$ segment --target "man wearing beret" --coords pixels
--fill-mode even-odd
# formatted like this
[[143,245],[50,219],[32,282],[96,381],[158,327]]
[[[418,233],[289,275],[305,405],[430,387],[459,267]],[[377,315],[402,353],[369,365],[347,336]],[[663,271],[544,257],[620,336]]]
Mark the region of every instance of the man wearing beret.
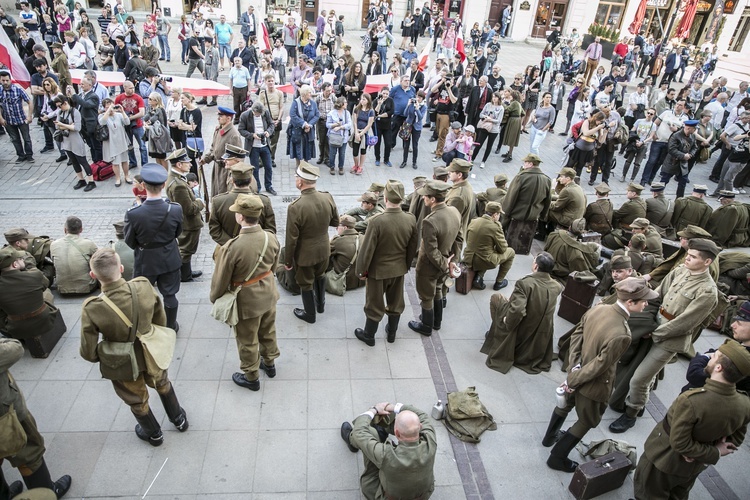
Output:
[[374,336],[384,315],[388,315],[388,322],[385,328],[388,343],[394,343],[400,318],[405,308],[403,288],[404,278],[417,254],[418,236],[415,216],[401,210],[400,205],[405,196],[403,184],[398,181],[389,180],[385,187],[386,210],[370,220],[356,264],[356,274],[366,281],[366,293],[364,309],[366,320],[364,328],[355,330],[356,337],[370,346],[375,346]]
[[677,199],[674,203],[674,211],[672,217],[671,224],[677,233],[681,232],[689,225],[693,225],[701,228],[706,229],[708,222],[713,210],[711,206],[707,204],[704,198],[708,190],[707,186],[695,184],[691,194]]
[[661,178],[661,183],[666,185],[672,177],[675,177],[678,183],[676,194],[677,198],[683,197],[686,184],[690,180],[688,179],[689,169],[688,164],[695,156],[697,152],[697,144],[695,138],[696,125],[700,122],[697,120],[686,120],[680,130],[670,135],[667,145],[667,154],[662,165]]
[[214,163],[211,180],[211,185],[212,197],[228,191],[229,187],[228,180],[229,176],[229,172],[225,167],[223,156],[226,151],[227,145],[233,145],[239,148],[243,147],[243,139],[233,123],[233,119],[235,114],[234,110],[219,105],[218,110],[218,124],[213,134],[211,146],[208,152],[201,158],[199,162],[201,166],[209,163],[213,161]]
[[547,238],[545,246],[545,251],[550,253],[556,262],[551,274],[556,279],[564,284],[571,272],[580,271],[586,271],[593,272],[599,261],[599,247],[597,243],[579,241],[578,237],[585,231],[585,219],[580,218],[573,221],[569,229],[559,229],[552,232]]
[[450,187],[446,182],[432,180],[426,183],[418,192],[423,197],[425,206],[431,210],[422,222],[421,239],[416,268],[416,288],[420,301],[422,313],[420,321],[411,321],[407,324],[412,330],[429,337],[433,329],[440,330],[443,310],[443,289],[444,283],[460,258],[463,239],[461,228],[461,215],[455,207],[447,206],[445,200]]
[[323,313],[325,309],[326,272],[330,255],[330,244],[328,236],[328,227],[336,227],[340,224],[338,210],[332,196],[326,192],[317,191],[316,184],[320,169],[302,160],[296,172],[295,186],[301,193],[300,197],[289,205],[287,216],[285,254],[285,266],[288,271],[294,269],[296,281],[300,288],[304,309],[295,308],[294,313],[296,317],[310,323],[315,323],[316,312]]
[[472,167],[472,163],[463,159],[458,158],[453,160],[447,168],[452,185],[446,198],[446,205],[455,207],[461,215],[462,219],[462,233],[465,239],[470,220],[476,217],[476,202],[472,186],[468,182],[469,173]]
[[495,202],[489,202],[485,207],[485,211],[482,216],[474,219],[469,225],[467,232],[466,246],[464,251],[463,262],[476,272],[472,287],[481,290],[485,289],[483,277],[486,271],[499,267],[493,290],[497,291],[508,285],[506,277],[513,263],[515,256],[515,251],[508,246],[499,220],[502,214],[502,208],[500,204]]
[[169,202],[162,197],[167,179],[167,173],[161,165],[154,163],[149,163],[143,166],[141,174],[147,194],[147,199],[140,205],[132,208],[126,212],[124,220],[125,243],[134,250],[134,277],[145,276],[152,284],[157,286],[162,295],[168,327],[178,331],[180,326],[176,321],[179,303],[176,296],[180,288],[180,270],[182,265],[177,240],[182,231],[182,208],[179,204]]
[[659,325],[651,334],[653,345],[635,371],[630,381],[630,388],[625,402],[627,411],[609,426],[610,432],[623,433],[635,425],[638,413],[646,406],[652,382],[664,366],[677,354],[688,354],[692,348],[692,331],[705,320],[714,309],[718,302],[716,285],[708,271],[710,265],[716,258],[720,250],[710,239],[694,238],[689,241],[687,254],[684,265],[674,270],[664,279],[656,290],[662,299],[657,318]]
[[711,357],[706,366],[705,371],[709,377],[704,386],[681,393],[670,407],[664,420],[656,424],[646,441],[634,475],[635,498],[640,500],[687,498],[698,476],[709,465],[717,464],[721,458],[736,451],[743,443],[750,420],[750,397],[737,392],[735,384],[750,374],[750,354],[745,347],[733,340],[727,340]]
[[32,236],[24,228],[13,228],[4,233],[8,245],[23,253],[27,268],[37,267],[45,276],[49,280],[50,284],[54,281],[55,273],[54,264],[50,254],[51,239],[46,236]]
[[674,202],[664,196],[665,185],[659,182],[653,182],[650,187],[652,197],[645,200],[647,208],[646,218],[658,232],[661,237],[666,237],[668,228],[670,227],[674,209]]
[[529,154],[523,160],[523,168],[511,181],[507,194],[503,200],[502,205],[504,215],[502,224],[507,236],[508,243],[514,249],[517,254],[528,254],[531,241],[536,231],[538,220],[546,220],[551,201],[551,179],[543,173],[539,166],[542,161],[536,154]]
[[502,202],[507,193],[507,189],[506,185],[508,180],[507,174],[502,173],[500,174],[496,174],[493,179],[494,183],[494,187],[487,188],[486,191],[476,194],[477,204],[477,214],[482,214],[486,211],[484,209],[486,203],[492,201],[502,204]]
[[613,206],[608,197],[611,190],[607,184],[602,182],[595,187],[596,200],[589,204],[586,208],[584,216],[587,222],[587,228],[602,235],[606,235],[612,230]]
[[385,211],[378,205],[378,194],[368,191],[359,196],[358,201],[362,204],[358,207],[349,210],[346,214],[354,218],[356,222],[354,229],[359,233],[364,234],[367,228],[370,218]]
[[179,149],[172,152],[167,159],[171,165],[166,188],[166,193],[169,200],[181,206],[183,215],[182,232],[177,239],[182,262],[181,271],[181,282],[190,282],[202,275],[202,271],[193,271],[191,265],[191,258],[196,253],[203,224],[201,213],[204,207],[203,201],[196,198],[185,177],[191,167],[191,161],[185,149]]
[[[677,268],[685,262],[689,241],[695,238],[700,238],[711,239],[711,234],[705,230],[697,226],[689,225],[677,234],[680,239],[680,248],[644,277],[649,281],[652,288],[656,288],[661,281],[666,277],[668,273]],[[714,260],[709,267],[709,273],[714,281],[717,281],[719,276],[719,264],[718,260]]]
[[739,247],[745,246],[748,239],[748,227],[750,223],[750,214],[747,207],[742,203],[735,200],[735,193],[731,191],[720,191],[719,196],[720,206],[712,213],[706,227],[707,231],[712,234],[712,240],[718,245],[726,248]]
[[258,224],[259,217],[263,210],[263,204],[257,196],[246,194],[239,194],[230,210],[235,213],[237,222],[241,227],[239,235],[223,245],[217,253],[215,269],[211,284],[210,299],[212,303],[229,291],[238,289],[237,306],[239,321],[234,328],[239,354],[241,371],[233,374],[232,379],[237,385],[256,392],[260,389],[259,370],[263,370],[270,379],[276,376],[275,359],[279,357],[276,335],[276,303],[279,297],[273,272],[277,266],[279,257],[279,244],[274,234],[263,230]]
[[364,237],[355,230],[356,220],[351,216],[345,214],[340,216],[336,234],[330,241],[330,256],[327,272],[333,271],[338,274],[346,273],[346,290],[357,289],[365,284],[357,277],[355,266],[356,261],[359,257]]
[[[555,408],[542,443],[546,448],[554,444],[547,462],[548,467],[571,474],[579,465],[567,456],[588,431],[598,426],[606,408],[614,383],[615,372],[619,358],[627,349],[631,341],[631,334],[627,321],[632,313],[641,313],[650,300],[658,296],[642,278],[629,277],[615,285],[618,300],[615,304],[598,306],[591,309],[584,315],[571,337],[567,379],[562,386],[568,395],[566,408]],[[579,420],[562,435],[558,434],[567,416],[574,407]]]
[[560,192],[556,195],[556,199],[551,202],[548,216],[547,233],[554,231],[556,224],[568,229],[574,220],[583,217],[586,209],[586,196],[581,187],[574,181],[576,174],[574,169],[567,167],[558,172],[557,184],[563,187]]

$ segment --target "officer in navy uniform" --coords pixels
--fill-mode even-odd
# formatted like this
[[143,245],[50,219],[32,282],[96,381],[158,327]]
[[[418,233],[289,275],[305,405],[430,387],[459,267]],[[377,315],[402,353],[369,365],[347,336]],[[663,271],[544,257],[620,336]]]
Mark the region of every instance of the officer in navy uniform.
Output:
[[134,249],[134,277],[144,276],[153,284],[157,286],[163,297],[168,326],[178,332],[179,326],[176,320],[179,305],[176,295],[180,288],[180,271],[182,264],[176,238],[182,233],[183,212],[180,205],[166,200],[162,195],[168,175],[166,171],[160,164],[148,163],[142,167],[141,173],[147,193],[147,200],[139,206],[133,207],[125,214],[124,223],[125,244]]

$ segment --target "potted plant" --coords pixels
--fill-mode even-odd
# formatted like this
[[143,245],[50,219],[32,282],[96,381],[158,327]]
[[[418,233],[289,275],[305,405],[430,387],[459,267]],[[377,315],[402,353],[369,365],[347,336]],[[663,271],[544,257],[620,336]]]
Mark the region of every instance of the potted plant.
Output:
[[597,36],[601,38],[602,52],[602,58],[610,59],[614,49],[614,46],[618,43],[620,36],[620,30],[606,25],[601,25],[597,23],[592,23],[588,29],[588,33],[583,36],[582,49],[585,50],[594,40]]

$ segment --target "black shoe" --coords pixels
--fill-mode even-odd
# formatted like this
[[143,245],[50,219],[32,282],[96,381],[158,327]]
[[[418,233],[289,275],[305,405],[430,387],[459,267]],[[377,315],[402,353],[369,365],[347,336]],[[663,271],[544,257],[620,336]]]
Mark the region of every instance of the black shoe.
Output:
[[397,331],[400,318],[400,316],[394,316],[388,316],[388,322],[385,329],[387,335],[386,339],[388,343],[394,343],[395,341]]
[[561,132],[557,134],[560,136],[566,136],[569,134],[566,132]]
[[412,165],[413,170],[414,169],[417,169],[418,168],[416,163]]
[[163,443],[163,435],[159,424],[150,409],[149,413],[143,416],[135,416],[138,423],[135,427],[135,432],[138,438],[149,443],[151,445],[155,447],[161,446]]
[[589,182],[588,180],[588,185],[591,186],[592,186],[596,183],[595,182],[594,180],[590,180]]
[[54,484],[54,492],[58,499],[62,498],[69,490],[72,483],[72,479],[70,475],[62,475]]
[[25,161],[25,157],[18,157],[15,163],[18,164],[20,164],[24,162]]
[[259,380],[250,381],[246,378],[245,374],[241,372],[233,373],[232,379],[234,383],[240,386],[248,389],[252,391],[257,391],[260,389],[260,385]]
[[97,187],[96,183],[92,181],[93,182],[88,182],[86,186],[83,190],[85,191],[83,192],[88,192],[96,188]]
[[555,444],[565,434],[560,430],[566,418],[566,417],[558,415],[557,413],[553,412],[549,423],[548,428],[542,441],[542,445],[545,447],[549,447]]
[[406,162],[402,162],[400,165],[400,169],[401,167],[402,169],[406,167],[407,163],[406,165]]
[[503,161],[502,159],[502,162],[507,163],[511,162],[512,160],[512,156],[508,155]]
[[13,498],[23,492],[23,485],[22,481],[19,480],[14,482],[10,485],[8,490],[9,498]]
[[34,162],[34,159],[32,155],[29,155],[25,157],[24,160],[28,162]]
[[579,464],[577,462],[573,461],[568,458],[569,453],[573,450],[580,439],[572,434],[568,431],[561,436],[552,449],[546,464],[552,469],[564,472],[571,473],[575,472]]
[[508,286],[508,281],[507,279],[503,279],[503,280],[499,282],[495,282],[495,284],[493,286],[493,290],[497,291],[502,289],[503,288]]
[[196,278],[202,276],[203,272],[201,271],[191,271],[191,274],[192,278]]
[[637,417],[628,416],[628,414],[624,413],[616,420],[609,426],[609,430],[614,433],[623,433],[635,426],[636,420],[637,422]]
[[484,284],[482,276],[479,274],[475,274],[474,280],[472,282],[472,289],[484,290],[487,286]]
[[435,142],[439,139],[436,137],[431,137],[429,140],[429,142]]
[[268,188],[267,187],[266,192],[276,197],[277,193],[273,188]]
[[260,364],[260,369],[264,371],[269,378],[274,378],[276,375],[276,369],[275,364],[270,366],[266,365],[263,359],[261,359]]
[[203,100],[196,101],[195,104],[199,105],[203,105],[207,104],[207,100],[205,99],[201,99]]
[[364,329],[356,328],[354,332],[357,339],[363,342],[367,345],[371,347],[375,346],[375,342],[374,337],[367,333]]
[[45,146],[44,148],[40,150],[40,153],[45,153],[50,152],[55,150],[56,149],[52,146],[48,146],[50,147]]
[[74,190],[80,189],[86,186],[87,186],[87,184],[85,180],[79,180],[73,187]]
[[350,443],[349,438],[351,433],[353,429],[349,422],[344,422],[341,426],[340,433],[342,438],[351,452],[356,453],[360,451]]
[[324,162],[323,158],[319,158],[316,163],[319,165],[323,163]]
[[218,103],[216,101],[212,101],[208,103],[205,105],[208,107],[213,107],[218,106]]

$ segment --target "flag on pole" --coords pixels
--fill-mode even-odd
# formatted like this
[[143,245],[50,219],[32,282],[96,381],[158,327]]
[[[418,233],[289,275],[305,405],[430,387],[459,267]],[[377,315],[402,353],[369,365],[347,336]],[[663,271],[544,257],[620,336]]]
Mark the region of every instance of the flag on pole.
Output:
[[463,32],[459,27],[456,42],[456,50],[458,54],[460,54],[462,63],[466,60],[466,56],[464,44]]
[[273,50],[270,41],[267,28],[265,22],[261,23],[262,32],[262,36],[258,39],[259,53],[267,49]]
[[429,66],[430,62],[430,45],[429,40],[427,44],[421,53],[419,57],[419,67],[418,65],[419,70],[424,72]]
[[0,29],[0,64],[11,72],[11,81],[25,88],[30,88],[30,75],[20,56],[11,42],[4,29]]

